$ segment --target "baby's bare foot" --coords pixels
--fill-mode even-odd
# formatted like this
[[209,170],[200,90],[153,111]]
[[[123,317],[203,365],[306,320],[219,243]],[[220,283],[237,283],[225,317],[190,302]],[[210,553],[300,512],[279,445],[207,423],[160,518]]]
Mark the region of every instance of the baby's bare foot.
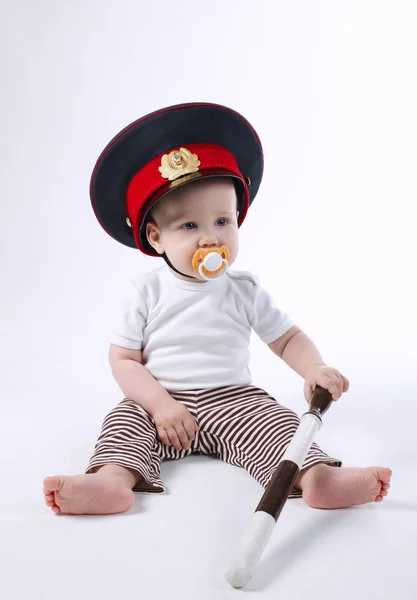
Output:
[[299,485],[303,492],[303,498],[310,507],[328,509],[345,508],[372,502],[381,502],[388,493],[392,472],[390,468],[374,467],[362,468],[334,467],[324,464],[320,464],[310,468],[300,476]]
[[73,514],[112,514],[126,512],[134,504],[134,494],[123,479],[117,475],[99,472],[97,473],[72,476],[61,476],[47,477],[43,483],[46,504],[56,513]]

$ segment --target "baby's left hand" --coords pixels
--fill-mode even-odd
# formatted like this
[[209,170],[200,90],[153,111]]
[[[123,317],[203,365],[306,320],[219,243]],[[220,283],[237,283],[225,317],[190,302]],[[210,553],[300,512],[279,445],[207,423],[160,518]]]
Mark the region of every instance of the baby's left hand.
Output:
[[330,392],[334,401],[340,398],[343,393],[348,391],[349,387],[349,382],[347,378],[342,375],[339,371],[326,365],[314,365],[309,371],[306,378],[304,386],[304,394],[307,401],[309,403],[316,385],[319,385]]

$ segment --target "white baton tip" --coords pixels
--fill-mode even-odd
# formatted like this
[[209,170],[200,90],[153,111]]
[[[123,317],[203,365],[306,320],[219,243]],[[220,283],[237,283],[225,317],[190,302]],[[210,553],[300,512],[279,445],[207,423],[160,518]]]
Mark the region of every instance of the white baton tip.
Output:
[[229,584],[237,588],[245,586],[251,578],[254,569],[257,565],[267,542],[275,526],[275,519],[269,514],[263,511],[258,511],[253,514],[251,522],[245,533],[226,570],[225,577]]
[[243,587],[248,583],[252,576],[251,570],[249,564],[240,556],[236,556],[229,564],[225,574],[226,579],[231,586],[235,588],[239,588]]

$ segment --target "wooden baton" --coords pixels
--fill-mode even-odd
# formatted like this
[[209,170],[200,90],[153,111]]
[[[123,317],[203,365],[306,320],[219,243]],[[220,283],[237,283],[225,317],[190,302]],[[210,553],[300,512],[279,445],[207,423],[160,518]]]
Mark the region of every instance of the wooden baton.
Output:
[[251,578],[254,570],[259,561],[270,536],[292,489],[316,435],[322,424],[322,416],[328,409],[333,401],[330,393],[320,386],[316,386],[309,404],[309,410],[301,417],[299,425],[295,433],[275,471],[252,517],[250,524],[230,560],[225,575],[227,580],[233,587],[238,588],[245,586]]

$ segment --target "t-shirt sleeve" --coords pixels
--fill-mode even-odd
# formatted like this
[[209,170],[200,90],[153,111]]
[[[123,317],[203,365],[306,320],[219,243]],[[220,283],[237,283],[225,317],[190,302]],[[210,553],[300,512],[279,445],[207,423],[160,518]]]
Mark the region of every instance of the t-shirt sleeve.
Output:
[[272,297],[260,284],[257,278],[253,291],[253,299],[251,321],[251,326],[258,335],[262,341],[268,344],[276,340],[288,331],[294,324],[286,312],[281,311],[276,305]]
[[127,295],[117,316],[110,336],[110,343],[119,346],[130,349],[142,349],[143,341],[143,334],[146,323],[147,313],[147,309],[145,299],[133,281],[131,281],[128,287]]

